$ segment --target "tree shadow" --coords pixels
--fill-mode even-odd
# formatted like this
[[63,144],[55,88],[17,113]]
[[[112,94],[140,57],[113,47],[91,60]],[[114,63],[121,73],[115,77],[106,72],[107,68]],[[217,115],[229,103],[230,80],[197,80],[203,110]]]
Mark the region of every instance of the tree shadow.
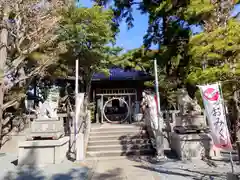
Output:
[[[4,180],[26,180],[30,179],[35,180],[41,180],[45,179],[45,178],[41,171],[37,168],[36,163],[36,157],[35,150],[33,149],[31,149],[27,155],[21,162],[21,164],[19,164],[18,160],[13,161],[12,163],[17,166],[15,170],[7,172],[3,179]],[[24,164],[28,164],[29,165],[24,165]]]
[[78,170],[80,169],[71,169],[70,171],[66,173],[58,174],[53,175],[50,179],[55,180],[71,180],[75,179],[82,180],[87,180],[88,178],[87,173],[80,171]]
[[[135,134],[126,134],[122,136],[121,135],[118,139],[120,142],[122,151],[120,155],[122,156],[126,156],[128,160],[134,161],[137,162],[145,162],[155,164],[159,163],[159,161],[155,159],[156,155],[156,148],[155,148],[151,139],[152,138],[151,133],[151,131],[149,134],[149,130],[146,125],[143,126],[142,124],[137,126],[139,126],[139,132]],[[164,150],[164,154],[168,159],[176,161],[179,160],[176,154],[172,151],[167,149],[168,150]]]
[[[48,169],[47,164],[44,169],[40,167],[37,163],[37,153],[36,153],[34,148],[28,152],[28,153],[24,159],[23,158],[19,164],[18,160],[11,162],[13,164],[17,167],[13,170],[6,172],[3,178],[0,179],[5,180],[43,180],[47,179],[56,180],[70,180],[75,179],[84,180],[88,179],[87,176],[88,168],[69,168],[69,170],[64,173],[53,173],[49,178],[49,174],[45,172],[44,172],[47,167]],[[55,170],[62,171],[57,169],[57,164],[56,163],[56,167],[54,170]],[[62,167],[66,166],[65,164],[61,164]]]
[[202,171],[186,169],[176,168],[166,169],[165,167],[164,169],[156,168],[148,166],[141,165],[139,166],[135,166],[135,167],[144,169],[155,172],[163,174],[172,175],[178,176],[185,177],[197,180],[201,180],[207,178],[211,179],[215,178],[219,178],[220,177],[225,179],[226,178],[226,174],[224,173],[220,173],[215,171],[207,172]]
[[125,178],[123,174],[123,169],[119,168],[114,168],[116,169],[108,170],[107,172],[101,173],[96,172],[90,177],[88,177],[88,180],[91,180],[89,179],[94,180],[123,180],[121,179]]
[[153,148],[147,132],[146,129],[145,129],[141,127],[137,133],[135,134],[130,133],[119,137],[118,140],[120,140],[121,148],[122,149],[121,156],[134,157],[138,156],[137,157],[146,155],[151,156],[155,154],[155,150]]

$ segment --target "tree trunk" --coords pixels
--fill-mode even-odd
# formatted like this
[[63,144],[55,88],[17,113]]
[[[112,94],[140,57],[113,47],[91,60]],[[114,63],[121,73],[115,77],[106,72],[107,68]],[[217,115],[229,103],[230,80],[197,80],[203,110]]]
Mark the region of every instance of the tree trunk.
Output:
[[4,16],[2,20],[2,22],[4,25],[1,30],[0,41],[0,43],[2,46],[0,50],[0,75],[3,77],[0,77],[1,78],[0,85],[0,149],[2,145],[2,138],[3,116],[3,107],[4,89],[5,89],[4,84],[4,69],[6,64],[7,56],[7,51],[8,35],[8,31],[6,25],[6,23],[8,19],[9,10],[8,7],[5,7],[4,12]]
[[93,72],[88,72],[85,80],[86,93],[87,97],[87,101],[89,102],[91,98],[91,84]]

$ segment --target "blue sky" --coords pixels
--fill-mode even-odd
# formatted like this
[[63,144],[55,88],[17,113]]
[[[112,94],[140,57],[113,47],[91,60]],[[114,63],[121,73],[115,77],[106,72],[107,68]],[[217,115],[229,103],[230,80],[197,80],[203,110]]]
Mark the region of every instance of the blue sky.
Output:
[[[134,27],[128,31],[127,26],[123,21],[121,24],[120,28],[120,32],[118,35],[117,39],[117,43],[116,45],[124,48],[125,50],[126,51],[132,49],[137,48],[141,46],[143,42],[143,37],[146,32],[148,25],[148,19],[147,15],[141,15],[139,11],[135,11],[133,12],[134,22]],[[86,7],[90,7],[93,5],[92,4],[91,0],[80,0],[81,5]],[[240,10],[240,5],[237,5],[232,14],[234,15],[237,14]],[[202,30],[198,27],[193,27],[192,30],[194,32],[199,32]]]
[[[140,47],[141,46],[143,41],[143,37],[147,29],[148,25],[148,17],[145,15],[141,15],[139,11],[134,11],[133,14],[135,20],[134,21],[134,26],[132,29],[128,30],[126,23],[122,22],[120,28],[120,33],[118,34],[117,41],[116,45],[122,47],[126,50],[128,50]],[[91,0],[80,0],[81,5],[87,7],[91,7],[92,5],[92,4]]]

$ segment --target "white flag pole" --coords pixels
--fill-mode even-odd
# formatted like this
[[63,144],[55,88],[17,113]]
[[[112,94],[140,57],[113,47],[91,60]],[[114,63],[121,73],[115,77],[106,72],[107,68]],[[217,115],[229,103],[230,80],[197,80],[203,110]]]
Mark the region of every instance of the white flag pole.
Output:
[[157,65],[157,61],[155,58],[154,62],[154,66],[155,80],[155,86],[157,98],[157,102],[158,118],[158,128],[159,130],[163,128],[163,121],[162,123],[160,118],[161,116],[160,100],[159,88],[158,79]]
[[157,61],[158,60],[154,59],[154,65],[155,81],[155,86],[157,98],[157,109],[158,107],[157,111],[158,125],[158,133],[156,133],[156,137],[157,153],[157,158],[159,158],[163,156],[164,154],[164,140],[162,132],[163,126],[163,120],[161,116],[160,99],[159,89],[158,78],[157,65]]
[[76,142],[77,134],[77,130],[78,118],[79,120],[77,113],[78,96],[79,82],[79,61],[77,58],[75,61],[75,72],[76,70],[75,75],[75,114],[74,129],[74,137],[75,151],[76,149]]
[[[226,110],[225,103],[224,102],[222,88],[222,84],[219,82],[218,81],[220,91],[221,99],[222,102],[221,102],[223,105],[223,109],[226,121],[227,124]],[[232,155],[231,149],[229,152],[231,167],[232,173],[234,173],[234,165]],[[229,134],[230,136],[230,133]]]

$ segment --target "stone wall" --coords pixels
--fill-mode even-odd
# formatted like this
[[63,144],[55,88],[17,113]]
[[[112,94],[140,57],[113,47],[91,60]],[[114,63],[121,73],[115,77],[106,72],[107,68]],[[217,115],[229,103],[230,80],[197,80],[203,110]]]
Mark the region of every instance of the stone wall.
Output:
[[31,123],[29,118],[25,116],[25,117],[14,118],[12,126],[13,125],[12,129],[8,126],[3,129],[3,133],[5,134],[2,140],[3,145],[2,146],[0,150],[1,153],[6,153],[17,154],[18,152],[18,143],[25,140],[26,138],[26,134],[28,134],[30,130]]

